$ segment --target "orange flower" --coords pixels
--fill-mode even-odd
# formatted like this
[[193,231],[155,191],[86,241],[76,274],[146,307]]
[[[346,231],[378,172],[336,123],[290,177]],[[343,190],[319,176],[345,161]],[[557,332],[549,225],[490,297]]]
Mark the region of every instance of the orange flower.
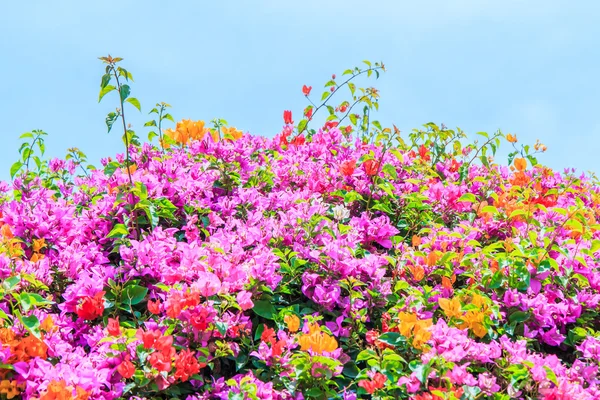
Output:
[[418,282],[422,280],[424,277],[424,269],[422,266],[418,265],[417,266],[409,265],[408,268],[411,273],[414,280]]
[[415,325],[418,321],[416,314],[404,312],[399,312],[398,318],[401,322],[399,326],[399,333],[406,337],[409,337]]
[[416,247],[422,244],[422,240],[419,236],[415,235],[413,235],[412,240],[412,246],[415,247]]
[[464,322],[457,326],[461,329],[469,328],[474,334],[480,338],[484,337],[487,333],[487,330],[483,324],[485,314],[479,311],[469,311],[461,318]]
[[4,223],[0,229],[1,235],[5,238],[10,239],[14,237],[14,236],[9,225]]
[[525,170],[527,166],[527,161],[523,158],[517,158],[514,160],[514,164],[517,170],[521,172],[525,171]]
[[299,339],[299,343],[302,351],[312,350],[313,353],[318,354],[323,354],[323,352],[331,352],[337,349],[338,345],[337,341],[331,336],[326,333],[321,331],[318,325],[315,324],[310,326],[311,332],[307,334],[302,335]]
[[516,143],[517,141],[517,137],[516,135],[508,134],[506,136],[507,141],[511,143]]
[[284,317],[284,322],[286,323],[287,327],[290,332],[294,333],[298,331],[300,326],[300,321],[299,317],[294,314],[289,314]]
[[12,399],[19,395],[20,391],[20,390],[24,388],[24,384],[17,384],[17,382],[16,381],[2,380],[0,383],[0,394],[5,394],[7,399]]
[[432,324],[432,319],[428,319],[426,320],[422,320],[418,322],[415,326],[413,333],[414,333],[413,342],[413,346],[418,349],[423,349],[425,344],[431,337],[431,333],[428,329]]
[[54,324],[54,322],[52,316],[48,315],[42,322],[40,325],[40,329],[45,332],[50,332],[55,331],[58,329]]
[[14,341],[16,336],[15,332],[10,328],[0,328],[0,343],[4,344],[8,344]]
[[427,255],[426,262],[427,266],[431,267],[436,265],[436,263],[440,260],[442,256],[440,252],[438,251],[432,251]]
[[452,318],[458,318],[462,316],[461,304],[458,298],[455,297],[451,300],[444,298],[439,298],[438,303],[440,307],[444,312],[447,317]]
[[44,258],[46,256],[44,255],[39,253],[35,253],[31,256],[30,261],[34,263]]
[[184,119],[176,124],[175,130],[169,129],[164,130],[164,134],[177,143],[181,145],[185,145],[192,140],[202,140],[205,136],[209,129],[205,127],[204,121],[192,121],[188,119]]
[[[91,394],[79,386],[67,386],[66,381],[60,380],[62,381],[51,381],[48,385],[46,389],[42,393],[38,400],[88,400]],[[75,389],[75,394],[72,393]]]
[[413,346],[418,349],[422,349],[424,344],[431,338],[431,334],[428,330],[432,325],[432,319],[419,320],[416,314],[404,312],[398,314],[398,318],[401,322],[399,326],[399,333],[408,338],[413,338]]
[[231,127],[221,127],[221,129],[223,133],[223,137],[227,139],[233,140],[237,140],[241,138],[243,135],[242,131],[235,129],[237,128]]
[[[453,281],[449,278],[445,276],[443,276],[442,279],[442,287],[444,287],[446,289],[452,289],[453,285]],[[453,275],[454,281],[455,279],[455,275]]]
[[45,239],[43,238],[39,238],[41,239],[34,239],[32,245],[32,250],[37,253],[38,252],[45,247],[46,247]]

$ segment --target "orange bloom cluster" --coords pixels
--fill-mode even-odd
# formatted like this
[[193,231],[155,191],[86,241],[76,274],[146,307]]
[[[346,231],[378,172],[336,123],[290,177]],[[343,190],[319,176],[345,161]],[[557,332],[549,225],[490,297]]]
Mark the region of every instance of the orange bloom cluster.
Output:
[[9,225],[4,223],[0,223],[0,251],[5,252],[8,256],[13,257],[19,256],[23,254],[23,251],[19,239],[15,238]]
[[221,127],[221,130],[225,139],[237,140],[241,138],[243,135],[242,131],[238,130],[234,127]]
[[33,254],[30,259],[32,262],[36,262],[44,258],[44,254],[41,254],[40,251],[47,246],[44,238],[39,238],[41,239],[34,239],[32,245]]
[[206,135],[209,130],[205,126],[204,121],[192,121],[188,119],[187,120],[183,120],[177,123],[175,130],[171,129],[165,130],[165,134],[171,139],[178,144],[183,145],[188,143],[193,140],[202,140]]
[[34,400],[86,400],[90,398],[90,393],[79,386],[68,386],[64,380],[59,381],[52,381],[48,386],[45,391],[44,390],[39,398],[34,398]]
[[455,318],[461,320],[462,322],[456,325],[461,329],[470,329],[477,337],[482,338],[488,333],[484,323],[485,316],[489,314],[489,309],[483,297],[477,294],[474,294],[471,300],[471,304],[476,306],[479,310],[470,310],[465,313],[462,310],[462,306],[460,300],[455,297],[452,299],[439,298],[438,301],[440,307],[448,318]]
[[298,331],[300,327],[300,321],[299,317],[294,314],[289,314],[284,317],[284,322],[286,323],[287,327],[290,332],[294,333]]
[[426,342],[430,339],[431,335],[428,329],[432,326],[432,319],[420,320],[415,313],[399,312],[398,319],[400,320],[399,333],[408,338],[413,338],[413,346],[418,349],[422,349]]
[[326,333],[321,331],[320,327],[316,324],[311,324],[309,327],[309,333],[303,335],[299,338],[299,342],[302,351],[312,350],[313,353],[319,354],[323,354],[323,352],[331,352],[337,349],[338,345],[337,341],[331,336]]
[[39,339],[34,336],[20,337],[18,338],[14,331],[10,328],[0,328],[0,342],[6,347],[10,347],[11,355],[8,360],[8,363],[13,364],[21,361],[26,362],[34,358],[39,357],[45,359],[47,356],[47,345]]
[[17,384],[16,381],[2,380],[0,383],[0,394],[5,395],[7,399],[12,399],[18,396],[21,390],[25,388],[25,384]]

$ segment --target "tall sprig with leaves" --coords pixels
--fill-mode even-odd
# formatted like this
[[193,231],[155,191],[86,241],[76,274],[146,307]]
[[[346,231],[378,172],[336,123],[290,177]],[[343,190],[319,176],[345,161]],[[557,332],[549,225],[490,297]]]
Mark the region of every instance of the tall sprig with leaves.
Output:
[[157,127],[158,133],[153,130],[148,133],[148,140],[151,141],[158,136],[161,149],[164,153],[164,141],[162,129],[162,122],[165,120],[169,120],[175,123],[175,121],[170,113],[166,112],[166,108],[171,108],[171,105],[164,102],[155,104],[157,105],[148,114],[156,114],[159,118],[154,120],[149,121],[144,124],[145,127]]
[[[48,135],[47,133],[41,130],[32,130],[34,131],[23,133],[20,137],[20,139],[26,139],[19,148],[19,152],[21,155],[21,159],[17,161],[10,168],[11,178],[14,178],[18,172],[25,168],[25,173],[29,176],[30,168],[30,162],[32,161],[36,164],[38,175],[43,166],[43,162],[40,157],[44,155],[45,149],[44,137]],[[39,152],[39,156],[36,152],[36,147]]]
[[[354,82],[359,76],[366,75],[370,77],[374,74],[378,79],[381,72],[385,72],[385,67],[383,63],[377,62],[373,64],[368,60],[363,61],[367,68],[356,67],[352,69],[346,69],[341,76],[349,76],[346,80],[338,84],[336,80],[336,74],[332,75],[331,79],[324,84],[325,90],[321,96],[320,104],[318,105],[309,97],[312,87],[304,85],[303,92],[310,104],[304,110],[303,118],[298,124],[297,130],[299,135],[306,131],[310,135],[315,134],[314,130],[309,129],[309,124],[321,108],[326,108],[329,114],[326,118],[326,122],[333,126],[340,126],[343,132],[348,134],[355,130],[357,131],[357,136],[366,141],[370,140],[376,134],[369,134],[371,125],[377,130],[382,131],[379,121],[371,121],[370,114],[372,109],[379,110],[379,92],[375,87],[357,88]],[[351,101],[345,100],[335,106],[331,104],[334,96],[342,87],[346,87],[350,90]],[[362,115],[351,111],[362,104]],[[341,125],[348,118],[351,124],[342,128]]]
[[[115,121],[120,117],[121,118],[124,132],[122,138],[125,146],[126,154],[126,168],[130,184],[133,188],[133,181],[129,167],[130,163],[130,155],[129,148],[130,144],[134,144],[139,145],[139,141],[134,131],[130,129],[126,122],[124,106],[126,102],[132,105],[141,112],[141,107],[138,99],[130,96],[131,88],[127,83],[123,83],[119,78],[123,78],[126,82],[133,81],[133,77],[131,73],[122,67],[116,65],[124,59],[118,57],[112,57],[109,55],[106,57],[99,57],[106,65],[105,74],[102,76],[100,88],[99,103],[105,95],[113,91],[117,91],[119,95],[120,107],[113,112],[108,113],[106,119],[106,123],[109,133]],[[114,78],[116,86],[111,84]]]

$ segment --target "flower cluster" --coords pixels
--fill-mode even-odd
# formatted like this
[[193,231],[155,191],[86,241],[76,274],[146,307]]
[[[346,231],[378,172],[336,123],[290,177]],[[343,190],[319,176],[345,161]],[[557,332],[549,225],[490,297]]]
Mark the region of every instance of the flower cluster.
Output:
[[[282,132],[271,140],[224,127],[209,129],[201,122],[181,121],[174,130],[165,130],[165,141],[176,146],[131,145],[129,165],[122,154],[82,177],[64,162],[53,162],[51,174],[1,185],[0,222],[0,394],[6,398],[49,399],[185,398],[198,399],[412,398],[417,399],[600,399],[600,328],[598,324],[600,297],[600,187],[593,179],[566,171],[561,174],[539,165],[527,154],[510,159],[511,166],[499,166],[475,145],[439,147],[454,133],[436,126],[411,134],[412,143],[353,139],[348,130],[332,118],[316,131],[295,127],[291,113],[286,111]],[[350,112],[350,105],[342,102],[337,112]],[[313,87],[303,86],[302,93],[308,98]],[[483,153],[480,163],[472,156]],[[513,146],[517,135],[508,135]]]

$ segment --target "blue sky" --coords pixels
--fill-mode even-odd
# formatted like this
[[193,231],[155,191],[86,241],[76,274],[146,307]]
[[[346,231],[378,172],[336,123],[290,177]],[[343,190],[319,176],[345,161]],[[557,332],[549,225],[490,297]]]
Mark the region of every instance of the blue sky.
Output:
[[122,65],[133,73],[132,95],[141,101],[143,114],[129,112],[129,120],[140,135],[145,137],[147,113],[159,100],[173,104],[173,117],[209,120],[217,116],[252,134],[273,136],[282,128],[282,110],[291,108],[298,117],[306,103],[300,90],[304,83],[317,89],[332,75],[358,64],[364,59],[384,62],[388,70],[375,85],[382,93],[380,120],[384,125],[394,123],[405,132],[430,121],[461,128],[471,135],[478,131],[516,133],[520,141],[533,143],[539,137],[550,149],[539,161],[554,168],[574,167],[582,171],[600,171],[597,154],[600,147],[600,49],[597,41],[600,36],[600,1],[509,0],[335,1],[312,0],[294,1],[271,0],[237,1],[123,1],[110,3],[94,1],[41,0],[4,2],[0,20],[1,83],[0,179],[8,179],[10,165],[18,158],[19,134],[36,128],[48,131],[47,156],[64,156],[68,147],[80,147],[96,165],[99,159],[122,151],[119,132],[106,133],[104,116],[116,106],[117,98],[109,96],[100,104],[96,103],[103,66],[96,57],[109,54],[126,58]]

